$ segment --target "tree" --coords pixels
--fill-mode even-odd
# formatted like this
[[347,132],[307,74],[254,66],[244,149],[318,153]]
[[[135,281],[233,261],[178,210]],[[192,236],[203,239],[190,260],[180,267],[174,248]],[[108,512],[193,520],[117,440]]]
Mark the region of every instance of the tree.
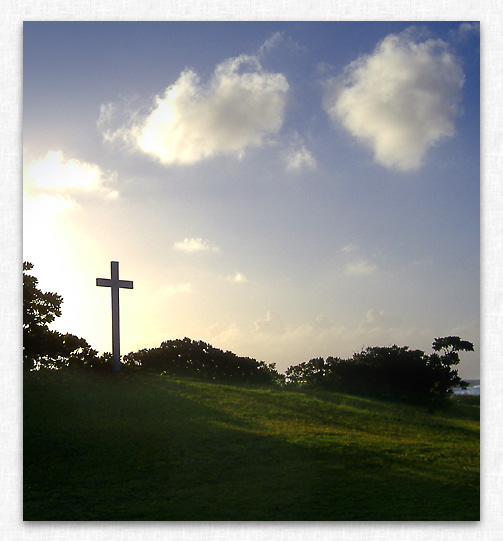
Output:
[[55,319],[61,315],[61,304],[63,300],[61,296],[55,293],[44,293],[37,287],[39,279],[26,273],[33,268],[33,264],[29,262],[23,262],[23,328],[32,333],[38,330],[43,330],[47,329],[48,324],[52,323]]
[[456,336],[450,336],[441,338],[435,338],[432,347],[435,352],[430,355],[428,361],[428,365],[431,373],[430,398],[430,411],[433,411],[437,406],[442,404],[449,395],[452,394],[454,388],[459,387],[467,389],[468,383],[460,378],[457,370],[451,367],[460,363],[459,351],[474,351],[474,346],[471,342],[462,340]]
[[38,279],[34,276],[26,273],[33,268],[33,264],[29,262],[23,262],[23,366],[25,370],[29,370],[35,367],[35,362],[38,356],[42,355],[46,352],[51,350],[54,343],[54,334],[49,330],[48,325],[61,315],[61,305],[63,301],[62,297],[56,293],[46,292],[42,292],[38,287]]
[[61,368],[66,366],[95,365],[97,361],[97,351],[93,350],[86,340],[69,333],[63,334],[48,328],[50,324],[61,315],[62,296],[55,293],[41,291],[38,286],[38,279],[27,272],[33,269],[33,264],[29,262],[23,262],[23,370],[30,370],[41,367],[54,368]]
[[314,358],[307,362],[303,362],[298,365],[289,367],[286,371],[286,379],[288,384],[316,388],[321,388],[327,390],[341,390],[341,377],[339,371],[341,364],[346,362],[339,358],[329,357],[326,360],[322,357]]
[[410,350],[407,346],[369,347],[353,355],[351,359],[327,358],[316,358],[288,368],[286,374],[288,383],[296,385],[388,399],[395,399],[410,402],[427,404],[432,411],[446,400],[456,387],[466,388],[468,384],[461,379],[453,367],[460,362],[459,351],[473,351],[473,344],[454,336],[436,338],[433,343],[434,354],[426,355],[422,350]]
[[474,346],[471,342],[462,340],[456,336],[448,336],[450,337],[439,338],[435,338],[432,347],[435,351],[443,351],[445,356],[450,356],[455,362],[450,364],[459,364],[459,357],[457,352],[462,351],[474,351]]
[[244,382],[262,384],[282,384],[284,378],[277,371],[274,363],[268,364],[251,358],[238,356],[230,351],[223,351],[202,341],[194,341],[186,337],[182,340],[178,339],[163,341],[159,347],[131,352],[124,356],[124,363],[126,367],[177,376],[187,376],[214,381],[231,382]]

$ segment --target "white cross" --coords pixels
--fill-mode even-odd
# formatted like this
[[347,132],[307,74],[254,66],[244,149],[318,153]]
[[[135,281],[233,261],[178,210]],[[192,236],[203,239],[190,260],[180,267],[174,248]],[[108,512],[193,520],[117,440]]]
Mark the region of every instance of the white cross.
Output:
[[114,371],[120,371],[120,336],[119,313],[119,288],[133,289],[133,281],[119,280],[119,263],[116,261],[111,261],[111,279],[97,278],[96,281],[96,286],[111,287],[112,320],[112,345],[113,367]]

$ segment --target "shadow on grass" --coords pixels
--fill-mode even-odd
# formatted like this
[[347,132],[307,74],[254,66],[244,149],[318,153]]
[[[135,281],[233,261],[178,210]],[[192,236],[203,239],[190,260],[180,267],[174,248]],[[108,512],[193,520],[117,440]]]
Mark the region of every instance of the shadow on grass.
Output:
[[403,456],[404,447],[375,445],[371,437],[363,438],[364,429],[356,429],[352,439],[345,436],[351,424],[359,422],[359,413],[341,411],[332,404],[288,394],[154,377],[92,377],[88,375],[51,374],[26,377],[24,397],[24,519],[28,520],[267,521],[425,520],[478,520],[478,477],[469,472],[462,477],[463,465],[430,463]]

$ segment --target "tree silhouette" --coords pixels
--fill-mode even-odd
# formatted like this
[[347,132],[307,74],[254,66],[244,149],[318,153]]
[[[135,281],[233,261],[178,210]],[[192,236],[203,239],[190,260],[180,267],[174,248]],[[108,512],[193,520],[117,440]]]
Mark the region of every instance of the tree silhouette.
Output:
[[62,297],[56,293],[46,292],[42,292],[38,287],[38,279],[34,276],[26,273],[33,268],[33,264],[29,262],[23,262],[23,369],[28,370],[34,368],[36,359],[45,354],[53,349],[54,341],[54,337],[53,332],[49,330],[48,325],[61,315],[61,305],[63,301]]
[[431,403],[430,410],[433,411],[435,407],[443,403],[448,395],[452,394],[452,389],[458,387],[465,388],[469,385],[459,377],[457,370],[451,367],[459,364],[460,360],[458,351],[473,351],[474,347],[471,342],[462,340],[456,336],[449,336],[442,338],[435,338],[432,347],[435,352],[430,355],[428,364],[432,377],[432,384],[430,387],[430,393]]
[[61,315],[61,305],[64,299],[59,294],[41,291],[38,286],[38,279],[27,272],[33,269],[34,265],[29,262],[23,262],[23,370],[30,370],[37,368],[61,368],[65,366],[94,365],[97,361],[97,352],[90,347],[86,340],[69,333],[63,334],[48,328],[50,324]]
[[369,347],[355,354],[349,359],[329,358],[315,358],[288,368],[286,374],[287,384],[382,398],[429,404],[430,412],[443,403],[456,387],[466,388],[468,384],[459,377],[457,370],[451,368],[460,362],[458,351],[473,351],[473,344],[458,337],[436,338],[433,344],[434,353],[427,355],[422,350],[410,350],[407,346]]
[[125,367],[135,367],[139,370],[144,370],[177,376],[186,376],[213,381],[232,382],[244,382],[264,384],[276,384],[282,382],[283,376],[276,371],[274,363],[268,364],[251,358],[238,356],[230,351],[223,351],[202,341],[194,341],[186,337],[182,339],[163,341],[158,348],[144,349],[126,354],[123,359]]

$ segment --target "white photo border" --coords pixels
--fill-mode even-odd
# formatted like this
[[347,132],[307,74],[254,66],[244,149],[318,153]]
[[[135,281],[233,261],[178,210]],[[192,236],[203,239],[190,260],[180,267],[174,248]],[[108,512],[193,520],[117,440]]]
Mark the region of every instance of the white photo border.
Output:
[[[454,541],[499,540],[503,534],[503,463],[502,419],[503,401],[498,393],[503,374],[500,353],[503,349],[502,321],[503,279],[503,185],[501,176],[503,163],[503,32],[503,9],[500,0],[487,0],[483,3],[466,0],[419,0],[410,3],[385,0],[318,0],[312,3],[301,0],[256,0],[252,2],[220,0],[189,0],[173,2],[139,2],[135,0],[27,0],[3,0],[0,42],[0,158],[2,195],[0,199],[0,297],[1,301],[0,320],[2,350],[0,388],[0,509],[0,533],[4,540],[57,539],[123,541],[144,539],[188,541],[327,540]],[[22,140],[22,22],[29,20],[278,20],[334,20],[480,21],[482,62],[481,145],[481,238],[482,394],[481,521],[476,523],[422,522],[278,522],[274,523],[232,522],[225,523],[211,522],[114,522],[58,522],[23,523],[22,518],[22,364],[21,360],[22,250],[22,190],[21,186]]]

